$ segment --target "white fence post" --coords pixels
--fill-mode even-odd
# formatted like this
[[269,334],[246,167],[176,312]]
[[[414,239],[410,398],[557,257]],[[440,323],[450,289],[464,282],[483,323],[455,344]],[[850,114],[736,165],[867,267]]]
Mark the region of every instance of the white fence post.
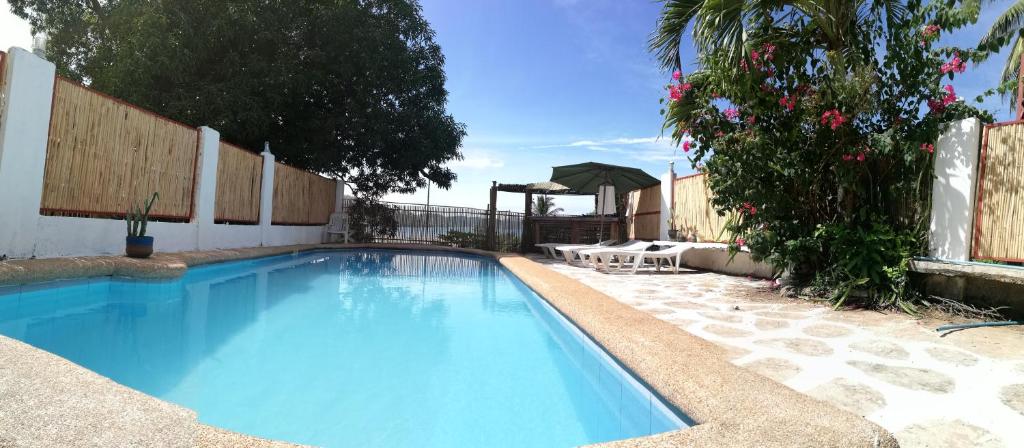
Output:
[[970,260],[971,253],[976,202],[976,190],[982,126],[978,118],[969,118],[963,120],[947,123],[945,131],[941,134],[935,145],[934,172],[929,240],[929,255],[940,259],[962,261]]
[[275,161],[275,157],[270,151],[269,143],[266,143],[264,150],[261,154],[263,159],[259,223],[261,230],[261,245],[267,245],[271,234],[274,188]]
[[196,190],[196,214],[194,218],[197,228],[198,250],[204,250],[217,248],[217,239],[213,227],[215,223],[216,184],[219,159],[220,133],[215,130],[204,126],[199,128],[199,136],[200,164],[197,168],[198,176]]
[[21,48],[12,47],[6,55],[4,102],[2,106],[0,128],[0,255],[16,258],[22,258],[34,256],[42,192],[55,74],[55,65]]
[[674,187],[675,174],[674,169],[674,162],[669,162],[669,171],[661,176],[661,198],[659,226],[659,239],[664,240],[669,240],[668,232],[669,228],[668,220],[672,217],[672,206]]

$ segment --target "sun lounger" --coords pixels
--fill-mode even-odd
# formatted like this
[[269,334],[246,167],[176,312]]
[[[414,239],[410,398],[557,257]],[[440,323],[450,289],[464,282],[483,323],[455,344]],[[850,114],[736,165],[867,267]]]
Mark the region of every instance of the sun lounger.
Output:
[[535,246],[541,248],[545,255],[553,259],[559,259],[558,247],[570,247],[570,246],[582,248],[592,248],[609,246],[617,242],[617,240],[607,240],[594,244],[580,244],[558,243],[543,243],[535,244]]
[[607,272],[611,271],[613,262],[618,261],[617,269],[622,270],[632,261],[632,273],[636,273],[639,268],[647,261],[652,262],[658,272],[663,261],[673,268],[673,272],[677,273],[681,263],[682,254],[695,247],[695,243],[677,243],[657,250],[614,250],[610,249],[592,254],[597,269],[603,269]]
[[653,243],[636,240],[632,240],[620,245],[597,248],[592,248],[572,251],[574,250],[562,251],[567,263],[571,263],[574,258],[578,256],[585,264],[592,263],[595,267],[602,262],[610,262],[610,259],[617,253],[625,251],[632,252],[643,251],[653,245]]

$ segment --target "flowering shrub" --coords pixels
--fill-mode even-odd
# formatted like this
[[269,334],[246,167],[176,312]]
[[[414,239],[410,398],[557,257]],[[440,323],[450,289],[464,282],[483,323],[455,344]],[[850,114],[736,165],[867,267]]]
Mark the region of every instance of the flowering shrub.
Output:
[[960,10],[942,1],[923,6],[910,1],[906,16],[892,23],[871,15],[859,27],[860,38],[848,48],[830,48],[809,24],[797,21],[783,25],[761,24],[748,31],[751,43],[741,61],[730,60],[726,53],[700,54],[700,71],[674,77],[664,123],[678,143],[686,136],[696,143],[686,145],[692,165],[707,173],[717,212],[733,216],[727,225],[735,251],[741,244],[749,247],[754,257],[791,271],[795,280],[830,290],[838,305],[855,289],[872,305],[912,307],[913,291],[907,287],[906,270],[908,258],[925,252],[934,146],[945,122],[974,115],[991,122],[991,117],[957,99],[954,88],[941,82],[965,71],[967,62],[981,57],[974,50],[934,47],[940,35],[973,22],[976,12]]

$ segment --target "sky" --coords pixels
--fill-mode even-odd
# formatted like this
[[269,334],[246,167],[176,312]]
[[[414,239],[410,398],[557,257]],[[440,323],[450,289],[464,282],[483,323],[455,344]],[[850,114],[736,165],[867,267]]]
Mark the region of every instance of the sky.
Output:
[[[591,161],[638,167],[657,177],[667,171],[669,161],[674,160],[677,175],[693,173],[690,165],[662,134],[659,98],[663,97],[670,73],[661,71],[646,43],[656,23],[661,3],[648,0],[421,0],[424,16],[431,23],[446,59],[449,112],[468,129],[462,150],[465,160],[450,163],[459,178],[449,191],[431,187],[430,204],[486,208],[491,183],[525,183],[549,180],[552,167]],[[974,97],[997,84],[1006,51],[961,74],[952,82],[958,94],[973,103]],[[945,37],[941,43],[972,48],[1011,0],[986,2],[978,23]],[[29,25],[11,14],[6,0],[0,0],[0,48],[19,46],[29,48],[31,41]],[[583,213],[594,209],[593,197],[557,196],[554,201],[568,213]],[[1011,107],[996,95],[981,104],[1000,120],[1010,119]],[[522,210],[522,194],[502,193],[497,201],[499,209]],[[411,195],[388,195],[390,201],[426,203],[426,189]],[[684,72],[695,69],[693,46],[683,42]]]

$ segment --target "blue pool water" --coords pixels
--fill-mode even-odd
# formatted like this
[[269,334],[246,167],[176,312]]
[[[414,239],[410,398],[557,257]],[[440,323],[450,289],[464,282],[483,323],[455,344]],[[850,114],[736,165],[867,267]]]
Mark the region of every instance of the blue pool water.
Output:
[[646,435],[685,427],[684,423],[526,286],[491,259],[457,254],[386,251],[340,251],[290,255],[190,269],[181,280],[160,283],[106,278],[0,291],[0,332],[66,358],[132,388],[195,410],[202,422],[263,437],[324,446],[388,446],[445,447],[474,446],[561,447]]

